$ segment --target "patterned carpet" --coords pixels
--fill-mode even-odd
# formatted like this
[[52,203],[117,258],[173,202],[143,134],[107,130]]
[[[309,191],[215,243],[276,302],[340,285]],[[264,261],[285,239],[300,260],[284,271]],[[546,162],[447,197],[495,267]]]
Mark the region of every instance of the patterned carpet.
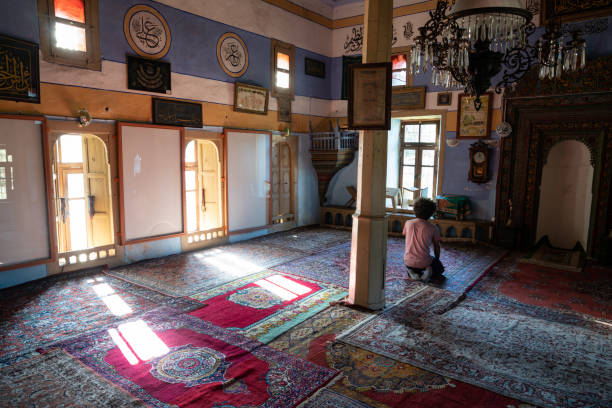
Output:
[[[367,318],[370,314],[339,306],[334,306],[308,320],[271,342],[270,346],[327,367],[334,368],[342,372],[343,376],[334,384],[327,387],[330,392],[313,396],[307,407],[325,406],[352,407],[368,406],[385,408],[390,407],[400,408],[409,407],[453,407],[504,408],[522,405],[519,401],[463,382],[450,379],[363,349],[334,341],[335,337],[346,329]],[[522,408],[527,408],[531,405],[524,404]]]
[[295,249],[288,249],[247,241],[230,245],[221,246],[203,250],[144,261],[110,270],[109,274],[149,288],[171,296],[189,296],[265,269],[272,266],[305,256],[305,253]]
[[[475,245],[460,243],[442,243],[441,260],[445,267],[445,281],[437,285],[444,289],[462,293],[470,288],[487,270],[501,259],[508,251],[488,245]],[[275,267],[273,269],[283,272],[305,277],[348,288],[349,278],[350,242]],[[389,237],[387,249],[387,268],[386,275],[388,300],[394,301],[399,299],[406,284],[402,285],[399,281],[408,279],[406,268],[403,261],[404,247],[404,239]],[[399,285],[399,289],[393,288]]]
[[187,311],[203,306],[198,302],[184,298],[173,298],[95,271],[85,271],[62,275],[58,275],[16,287],[0,291],[0,367],[10,363],[11,358],[32,350],[41,345],[78,335],[142,313],[163,305],[168,305]]
[[173,309],[163,307],[147,313],[139,319],[131,319],[113,329],[95,332],[56,344],[84,364],[111,382],[150,405],[157,406],[202,407],[259,406],[285,408],[293,406],[305,399],[335,376],[336,372],[278,351],[238,334],[193,317],[179,313]]
[[585,314],[598,318],[612,320],[612,281],[610,277],[610,269],[589,265],[580,273],[571,272],[518,262],[518,255],[505,259],[497,265],[469,292],[469,296],[482,300],[507,303],[518,303],[575,313]]
[[0,369],[0,407],[90,407],[103,406],[112,408],[127,407],[145,407],[146,405],[121,389],[111,384],[101,377],[95,375],[78,361],[61,350],[53,350],[44,355],[40,355],[12,366]]
[[557,407],[612,407],[612,343],[609,329],[605,326],[579,327],[543,320],[515,313],[513,309],[501,305],[471,300],[464,301],[449,310],[447,306],[456,295],[429,286],[401,303],[351,329],[339,338],[342,342],[421,367],[430,371],[474,384],[501,394],[507,395],[542,406]]
[[[611,366],[609,313],[611,294],[608,270],[589,266],[581,277],[518,267],[507,257],[481,277],[505,252],[485,245],[443,244],[442,258],[447,279],[436,286],[408,279],[403,262],[404,239],[389,238],[385,289],[388,304],[415,295],[378,315],[328,303],[344,297],[348,286],[349,232],[320,228],[301,228],[232,245],[142,262],[103,273],[88,271],[56,276],[0,291],[0,406],[99,406],[99,400],[106,406],[244,406],[364,408],[442,407],[449,408],[532,408],[512,397],[544,406],[603,406],[610,403]],[[481,300],[457,300],[478,281],[468,294]],[[335,337],[355,326],[340,342]],[[280,299],[261,289],[273,289]]]
[[253,240],[250,242],[276,246],[287,249],[294,249],[302,251],[306,253],[313,253],[344,243],[351,241],[351,231],[326,228],[310,227],[306,227],[264,236]]
[[348,293],[345,289],[308,280],[303,278],[299,279],[271,271],[265,271],[236,280],[206,292],[191,297],[208,305],[195,311],[191,315],[228,329],[237,331],[251,338],[266,343],[298,324],[327,308],[331,302],[343,299]]

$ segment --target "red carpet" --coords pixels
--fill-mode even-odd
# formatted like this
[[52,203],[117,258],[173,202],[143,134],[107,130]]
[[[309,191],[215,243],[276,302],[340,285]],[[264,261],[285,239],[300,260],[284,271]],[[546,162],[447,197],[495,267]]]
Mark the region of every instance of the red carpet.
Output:
[[492,269],[468,294],[473,297],[490,300],[509,300],[529,305],[565,311],[574,312],[607,319],[612,319],[612,268],[589,265],[580,273],[570,272],[531,264],[519,263],[516,257],[508,257]]

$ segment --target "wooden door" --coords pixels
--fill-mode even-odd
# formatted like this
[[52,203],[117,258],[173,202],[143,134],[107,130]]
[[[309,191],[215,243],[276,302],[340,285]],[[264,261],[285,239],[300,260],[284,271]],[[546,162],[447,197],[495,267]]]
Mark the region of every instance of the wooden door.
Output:
[[89,219],[88,234],[89,247],[98,247],[113,244],[112,206],[111,205],[110,182],[109,178],[110,170],[106,152],[105,144],[97,137],[93,136],[85,136],[84,141],[85,157],[83,169],[86,182],[86,188],[87,196],[86,205]]
[[211,141],[198,141],[198,153],[199,157],[198,164],[198,168],[201,188],[200,193],[200,230],[207,230],[220,227],[222,218],[221,215],[219,173],[219,155],[216,146]]

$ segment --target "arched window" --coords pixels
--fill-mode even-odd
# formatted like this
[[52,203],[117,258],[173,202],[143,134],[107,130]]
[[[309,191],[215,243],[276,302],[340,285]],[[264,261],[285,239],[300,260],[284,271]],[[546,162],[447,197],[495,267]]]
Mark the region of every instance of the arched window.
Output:
[[186,143],[185,160],[186,217],[187,223],[188,243],[196,242],[224,236],[224,216],[223,195],[220,156],[218,147],[214,140],[192,139]]
[[55,191],[56,219],[58,238],[58,252],[64,253],[105,246],[114,244],[113,220],[110,183],[110,167],[105,143],[95,135],[72,133],[61,135],[55,143],[53,151],[53,174]]

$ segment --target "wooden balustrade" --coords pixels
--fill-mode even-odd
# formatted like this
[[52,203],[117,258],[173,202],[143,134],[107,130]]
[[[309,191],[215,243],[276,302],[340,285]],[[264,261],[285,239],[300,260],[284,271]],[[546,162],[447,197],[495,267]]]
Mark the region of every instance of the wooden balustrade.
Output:
[[[476,239],[477,229],[480,228],[485,239],[490,241],[490,223],[483,221],[473,220],[433,219],[429,221],[439,228],[443,242],[469,242],[476,243]],[[352,215],[355,211],[355,208],[335,207],[331,207],[321,207],[321,225],[328,227],[343,229],[352,229]],[[388,235],[393,236],[402,236],[403,227],[405,222],[415,217],[411,214],[388,213]]]

